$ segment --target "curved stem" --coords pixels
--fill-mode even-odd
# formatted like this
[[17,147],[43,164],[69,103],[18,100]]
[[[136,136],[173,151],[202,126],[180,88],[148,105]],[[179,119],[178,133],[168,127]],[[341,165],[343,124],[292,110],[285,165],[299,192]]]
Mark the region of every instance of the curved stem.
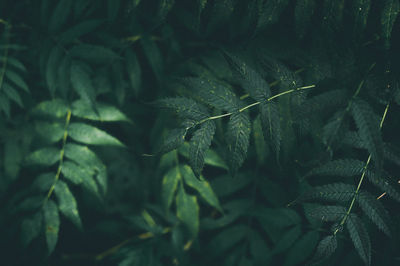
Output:
[[63,164],[65,149],[66,142],[68,137],[68,127],[70,122],[71,116],[71,110],[68,110],[65,123],[64,129],[64,133],[62,143],[62,147],[60,153],[60,158],[58,168],[55,176],[54,181],[48,192],[45,202],[50,199],[51,196],[55,188],[56,184],[59,179],[61,172]]
[[[296,91],[303,90],[316,87],[314,86],[316,85],[308,85],[310,86],[306,86],[293,89],[286,91],[280,93],[270,97],[263,101],[261,101],[255,102],[242,108],[238,110],[238,112],[242,112],[250,108],[260,104],[266,102],[272,101],[274,99],[284,95],[289,94]],[[194,126],[198,125],[210,120],[213,120],[229,116],[237,112],[230,112],[221,115],[213,116],[206,118],[196,123]],[[186,128],[188,129],[192,127],[194,127],[193,126]]]
[[[371,154],[370,154],[363,169],[363,171],[360,180],[358,184],[355,192],[349,207],[345,215],[341,221],[339,226],[343,226],[347,219],[350,214],[353,207],[361,186],[365,177],[366,172],[368,167],[371,160]],[[380,128],[382,128],[384,120],[385,120],[388,110],[389,106],[389,102],[386,106],[385,110],[380,122]],[[339,230],[339,228],[334,231],[334,236]]]

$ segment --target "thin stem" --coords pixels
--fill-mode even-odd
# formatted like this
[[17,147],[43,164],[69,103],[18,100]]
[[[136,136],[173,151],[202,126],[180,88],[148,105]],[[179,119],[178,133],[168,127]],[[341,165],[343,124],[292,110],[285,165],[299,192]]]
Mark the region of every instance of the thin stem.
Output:
[[[270,86],[268,87],[273,87],[280,83],[280,80],[276,80],[268,84]],[[240,97],[240,101],[241,100],[248,98],[250,96],[248,93],[243,95]],[[302,72],[306,70],[303,68],[301,68],[297,70],[293,73],[298,74]]]
[[[363,170],[360,180],[358,184],[355,192],[349,207],[345,215],[342,220],[341,219],[340,225],[343,226],[347,219],[350,214],[355,202],[362,184],[368,167],[371,160],[371,154],[370,154],[364,167]],[[389,106],[389,102],[386,106],[385,110],[380,122],[380,128],[382,128],[384,120],[385,120],[388,110]],[[340,230],[338,229],[337,228],[334,232],[334,236]]]
[[[279,97],[296,91],[303,90],[316,87],[314,86],[316,85],[308,85],[310,86],[306,86],[293,89],[286,91],[280,93],[270,97],[267,99],[263,101],[261,101],[255,102],[238,110],[238,112],[242,112],[250,108],[260,104],[260,103],[272,101],[274,99]],[[235,113],[236,112],[228,112],[230,113],[221,114],[223,115],[212,116],[204,119],[195,124],[196,125],[198,125],[210,120],[213,120],[229,116]],[[192,127],[188,127],[187,129],[191,128]]]
[[64,133],[62,143],[62,148],[60,152],[60,158],[58,168],[55,176],[54,181],[51,187],[48,192],[45,202],[46,203],[50,198],[55,188],[56,184],[59,179],[62,169],[64,157],[65,149],[66,142],[68,137],[68,129],[71,117],[71,110],[68,110],[65,123],[64,129]]

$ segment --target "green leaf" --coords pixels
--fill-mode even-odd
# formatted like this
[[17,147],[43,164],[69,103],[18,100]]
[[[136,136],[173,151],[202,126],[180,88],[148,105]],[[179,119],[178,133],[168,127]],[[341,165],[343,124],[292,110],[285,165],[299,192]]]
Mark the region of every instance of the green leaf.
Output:
[[377,225],[379,229],[383,231],[386,235],[391,236],[391,232],[389,224],[391,220],[388,213],[380,201],[373,196],[369,193],[365,191],[359,193],[358,198],[356,198],[358,203],[363,211],[371,220],[371,221]]
[[166,153],[176,149],[180,147],[184,142],[187,131],[185,128],[177,128],[179,129],[174,129],[170,130],[164,140],[159,152],[162,153]]
[[36,238],[38,237],[42,230],[42,222],[43,218],[42,213],[38,212],[32,216],[23,220],[21,226],[21,236],[22,244],[26,247]]
[[175,97],[173,98],[167,98],[163,99],[158,102],[162,107],[173,109],[180,118],[185,119],[189,119],[197,121],[200,121],[210,116],[207,108],[193,100],[185,97]]
[[382,191],[386,192],[388,196],[389,196],[398,202],[400,202],[400,192],[399,194],[397,187],[396,189],[397,184],[396,184],[388,178],[384,176],[380,175],[379,175],[375,172],[370,170],[366,170],[366,175],[369,181],[377,187],[381,189]]
[[67,94],[70,90],[71,86],[71,82],[70,78],[71,74],[71,60],[69,56],[65,56],[60,62],[58,68],[57,66],[58,87],[61,94],[64,98],[67,98]]
[[350,214],[347,219],[346,224],[348,230],[351,238],[355,247],[361,258],[367,266],[371,264],[371,246],[370,239],[368,233],[361,220],[354,214]]
[[6,57],[0,55],[0,62],[2,62],[2,63],[6,61],[7,63],[7,65],[14,67],[14,68],[23,72],[26,72],[27,70],[23,63],[19,60],[15,58],[10,56]]
[[4,172],[11,180],[15,180],[18,176],[21,166],[21,162],[23,158],[23,153],[21,145],[19,144],[17,139],[11,138],[10,138],[5,141],[4,145],[4,149],[3,166]]
[[149,64],[155,76],[157,81],[160,82],[162,79],[163,72],[164,70],[164,66],[163,57],[159,48],[155,42],[149,38],[145,37],[140,40],[140,42],[141,46]]
[[51,143],[54,143],[59,141],[63,138],[64,134],[65,131],[64,126],[59,123],[38,122],[35,124],[35,128],[39,135],[41,136],[47,141]]
[[104,21],[105,20],[94,19],[92,20],[87,20],[79,23],[66,30],[65,32],[61,33],[58,37],[58,42],[63,43],[68,43],[84,35],[92,32],[101,25]]
[[209,182],[205,180],[198,180],[190,167],[186,165],[185,165],[181,167],[181,172],[184,178],[185,182],[185,184],[191,187],[196,190],[205,201],[213,207],[222,212],[222,208],[221,207],[218,199],[211,186]]
[[262,102],[259,107],[260,113],[261,124],[263,129],[263,134],[264,138],[267,143],[271,143],[271,145],[276,154],[276,157],[278,160],[280,151],[281,143],[281,117],[279,111],[278,105],[273,102]]
[[75,198],[69,189],[68,185],[64,182],[60,180],[58,180],[55,186],[54,191],[58,201],[58,207],[61,213],[67,218],[76,226],[81,230],[82,230],[82,225],[80,217],[78,212],[77,205]]
[[335,235],[329,235],[331,236],[327,236],[320,241],[318,245],[314,256],[312,260],[312,265],[316,265],[320,263],[323,260],[327,259],[336,251],[337,245],[337,240]]
[[74,57],[81,59],[86,62],[88,61],[97,64],[109,64],[116,60],[120,60],[121,58],[120,56],[110,49],[102,46],[87,44],[78,44],[80,45],[76,45],[69,51],[71,56]]
[[295,12],[295,27],[296,33],[299,38],[299,39],[303,39],[311,23],[313,14],[314,14],[316,5],[315,0],[298,0],[296,1]]
[[226,143],[227,141],[229,155],[228,156],[228,165],[232,175],[235,175],[240,166],[242,165],[245,159],[249,143],[249,139],[251,128],[251,124],[249,119],[248,114],[242,113],[234,113],[230,118],[226,135]]
[[388,44],[391,37],[392,30],[397,17],[400,10],[400,4],[399,0],[385,0],[384,6],[382,10],[381,18],[382,32],[383,38],[387,43]]
[[134,94],[137,98],[138,97],[140,92],[142,89],[142,73],[140,65],[136,55],[132,50],[128,49],[127,50],[125,55],[126,59],[126,69],[129,79],[132,90],[133,88]]
[[267,155],[269,154],[269,150],[266,142],[264,138],[264,135],[261,124],[260,116],[257,116],[253,121],[252,131],[253,133],[254,144],[257,156],[257,161],[259,165],[261,165],[265,163]]
[[227,53],[224,53],[226,59],[229,64],[233,70],[233,75],[235,79],[239,81],[240,84],[253,99],[257,101],[265,101],[271,94],[270,89],[268,84],[262,77],[262,76],[244,62],[238,58],[234,56]]
[[201,125],[200,129],[196,130],[192,137],[190,141],[189,154],[189,162],[196,176],[199,177],[201,173],[204,166],[205,156],[206,151],[208,150],[210,146],[215,132],[216,126],[214,121],[207,121],[202,124]]
[[319,206],[305,207],[305,211],[307,216],[313,219],[326,222],[336,222],[342,219],[346,214],[347,210],[342,206],[329,205],[325,205],[323,206],[319,205]]
[[50,166],[54,164],[60,160],[60,150],[56,148],[52,147],[47,147],[49,148],[44,148],[37,150],[33,152],[27,156],[26,161],[29,164],[36,164],[46,166]]
[[55,100],[41,102],[40,104],[35,107],[33,111],[35,114],[48,116],[58,118],[62,118],[66,117],[69,109],[68,106],[65,101],[64,101],[60,99],[53,99]]
[[321,186],[315,187],[310,191],[305,193],[304,195],[300,196],[298,200],[302,201],[309,200],[314,200],[318,199],[332,202],[345,203],[349,201],[353,198],[356,189],[353,185],[342,183],[332,183],[334,184],[329,184]]
[[247,227],[243,225],[239,224],[226,228],[224,228],[224,230],[220,232],[214,237],[212,239],[208,244],[207,247],[208,252],[206,253],[208,254],[210,253],[215,255],[219,255],[224,253],[231,248],[236,245],[245,238],[246,234],[248,231],[248,227]]
[[13,82],[16,85],[21,88],[26,92],[29,92],[29,89],[27,84],[22,78],[19,74],[9,69],[6,69],[5,73],[5,77],[7,77],[9,81]]
[[78,100],[72,103],[72,115],[82,118],[96,121],[109,122],[117,121],[121,121],[132,122],[129,118],[114,106],[101,103],[96,103],[96,113],[92,108],[92,107],[82,100]]
[[0,93],[0,110],[4,110],[2,111],[7,115],[5,116],[10,117],[10,102],[8,98],[9,97],[6,97],[1,91]]
[[210,79],[194,78],[187,78],[183,80],[185,85],[189,88],[199,97],[205,102],[210,105],[218,109],[230,112],[235,112],[240,108],[240,104],[239,100],[233,92],[225,85],[216,81]]
[[162,183],[162,190],[161,195],[162,193],[163,204],[165,204],[166,211],[167,210],[168,210],[172,203],[173,197],[177,188],[178,183],[181,179],[182,178],[179,166],[176,166],[170,170],[164,175]]
[[297,241],[289,250],[285,256],[285,261],[283,265],[286,266],[293,265],[301,265],[304,260],[312,254],[314,250],[318,243],[319,237],[319,232],[315,231],[311,231],[309,232],[308,232]]
[[108,19],[110,22],[114,22],[116,19],[118,15],[118,11],[119,13],[121,3],[120,0],[116,0],[112,1],[107,1],[107,15]]
[[44,206],[43,207],[44,222],[45,228],[45,235],[48,249],[48,253],[51,254],[54,250],[58,241],[58,236],[60,224],[60,220],[57,205],[52,200],[48,200]]
[[55,32],[59,30],[66,23],[71,11],[73,2],[69,0],[60,0],[57,5],[55,9],[52,13],[52,14],[48,23],[48,28],[50,32]]
[[57,45],[52,48],[49,57],[47,61],[45,73],[45,79],[51,96],[54,97],[58,84],[58,67],[63,57],[64,52],[61,47]]
[[70,123],[68,130],[69,136],[74,140],[80,142],[91,145],[106,145],[119,146],[124,147],[124,145],[117,139],[113,137],[104,131],[92,126],[82,123]]
[[292,228],[288,230],[283,234],[273,250],[274,253],[279,253],[284,251],[291,247],[295,242],[301,235],[302,231],[301,230],[301,226],[299,225],[297,225]]
[[104,167],[102,163],[95,153],[86,146],[71,143],[67,143],[65,146],[65,156],[69,159],[73,161],[82,166],[84,166],[88,168],[94,168],[98,170]]
[[93,178],[94,173],[95,172],[88,167],[82,166],[81,166],[75,163],[68,161],[67,161],[63,163],[62,171],[61,169],[63,175],[65,179],[69,180],[72,183],[76,185],[81,185],[86,189],[91,192],[95,195],[100,198],[101,197],[98,186]]
[[359,130],[359,135],[366,146],[376,164],[379,170],[382,165],[383,159],[383,143],[380,131],[379,122],[374,119],[375,115],[372,109],[368,103],[362,100],[358,99],[353,102],[351,110],[356,124]]
[[365,162],[353,159],[339,159],[337,160],[331,161],[319,167],[315,168],[305,175],[306,177],[313,176],[332,176],[349,177],[357,175],[361,175],[363,171],[365,166]]
[[90,75],[88,72],[88,69],[85,64],[79,64],[75,62],[73,62],[70,69],[71,73],[71,83],[73,88],[78,95],[84,100],[90,104],[93,105],[96,97],[96,93],[91,80]]
[[16,103],[21,107],[23,107],[23,104],[20,96],[18,92],[11,86],[7,83],[4,82],[2,88],[4,92],[4,93],[8,98]]
[[197,202],[197,196],[187,195],[181,182],[176,198],[176,215],[182,222],[186,227],[190,233],[191,237],[194,238],[197,236],[199,229],[199,206]]
[[211,185],[214,189],[219,197],[223,197],[231,195],[243,189],[251,183],[252,179],[245,173],[238,173],[234,180],[232,180],[232,177],[228,175],[224,175],[211,180]]
[[[214,150],[210,149],[209,149],[205,152],[204,159],[204,164],[224,169],[228,169],[227,165],[226,164],[220,156]],[[178,150],[179,154],[186,158],[189,158],[189,151],[190,145],[188,142],[184,142],[184,144],[180,146]]]

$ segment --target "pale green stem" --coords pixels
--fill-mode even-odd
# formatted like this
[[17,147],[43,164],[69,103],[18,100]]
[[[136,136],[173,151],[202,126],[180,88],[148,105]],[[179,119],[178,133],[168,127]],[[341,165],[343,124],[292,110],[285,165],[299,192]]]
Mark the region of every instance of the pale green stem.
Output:
[[65,123],[64,129],[64,133],[62,143],[62,147],[60,153],[60,158],[58,168],[55,176],[54,181],[51,187],[48,192],[45,202],[47,202],[47,200],[49,200],[54,190],[58,180],[59,180],[62,169],[64,157],[65,149],[66,142],[68,137],[68,129],[71,117],[71,110],[68,110]]
[[[260,104],[260,103],[272,101],[274,99],[287,94],[297,91],[306,89],[313,88],[316,86],[314,85],[308,85],[310,86],[306,86],[297,88],[282,92],[273,96],[269,98],[264,101],[261,101],[255,102],[238,110],[238,112],[242,112],[250,108]],[[231,113],[226,113],[221,115],[213,116],[206,118],[195,124],[198,125],[210,120],[213,120],[229,116],[237,112],[229,112]],[[188,127],[187,130],[190,128],[192,127]]]
[[[339,226],[343,226],[347,219],[350,214],[355,202],[359,192],[361,186],[363,181],[369,164],[371,160],[371,154],[370,154],[363,169],[363,171],[360,180],[358,184],[355,192],[349,207],[345,215],[341,221]],[[389,102],[386,106],[384,113],[380,122],[380,128],[382,128],[384,120],[385,120],[388,110],[389,106]],[[339,228],[334,231],[334,236],[339,230]]]

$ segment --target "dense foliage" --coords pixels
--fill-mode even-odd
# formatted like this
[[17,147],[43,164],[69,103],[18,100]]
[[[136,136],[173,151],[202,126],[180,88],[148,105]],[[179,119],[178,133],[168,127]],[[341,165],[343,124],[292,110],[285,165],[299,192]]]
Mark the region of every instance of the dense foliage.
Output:
[[57,0],[1,0],[0,5],[0,227],[1,265],[239,265],[400,265],[400,207],[400,137],[400,96],[399,79],[400,45],[399,0],[192,0]]

